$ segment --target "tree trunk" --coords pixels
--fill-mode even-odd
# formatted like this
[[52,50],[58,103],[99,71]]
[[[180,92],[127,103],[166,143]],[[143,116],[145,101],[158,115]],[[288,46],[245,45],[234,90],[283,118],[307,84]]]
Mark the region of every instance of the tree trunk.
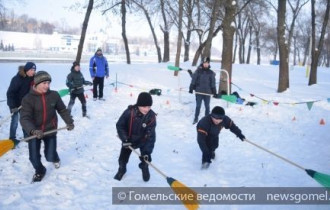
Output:
[[249,26],[249,44],[247,58],[246,63],[249,64],[250,64],[250,60],[252,48],[252,26]]
[[213,7],[212,11],[210,24],[208,36],[207,37],[205,46],[203,50],[202,57],[202,58],[209,57],[210,59],[211,55],[211,48],[212,44],[213,34],[215,28],[215,24],[217,20],[219,12],[220,2],[220,0],[217,0],[213,2]]
[[312,57],[311,70],[309,80],[308,86],[309,85],[317,84],[317,66],[319,59],[320,53],[322,52],[322,48],[324,40],[325,32],[326,32],[326,28],[329,18],[330,0],[327,0],[327,5],[324,18],[323,21],[321,33],[317,49],[315,47],[315,38],[316,40],[315,33],[315,0],[313,0],[311,1],[312,9]]
[[165,11],[164,0],[160,0],[161,10],[163,20],[164,24],[164,28],[162,28],[162,30],[164,37],[164,47],[163,58],[163,62],[168,62],[170,59],[170,45],[169,36],[170,38],[169,31],[169,27],[166,16]]
[[222,71],[220,77],[219,92],[222,93],[224,92],[230,94],[231,92],[231,83],[228,91],[227,86],[227,80],[231,81],[232,69],[233,46],[233,37],[235,32],[235,28],[230,24],[234,21],[234,17],[236,10],[236,6],[232,4],[232,0],[226,0],[225,5],[225,15],[222,23],[223,29],[223,41],[222,58],[221,69],[223,69],[227,71],[229,75],[229,78],[226,78],[226,73],[225,75]]
[[143,5],[137,4],[143,11],[146,17],[150,28],[152,33],[153,38],[157,53],[158,57],[158,63],[161,63],[162,59],[161,56],[161,52],[160,48],[158,44],[157,38],[153,25],[152,25],[150,17],[148,12]]
[[127,64],[131,64],[129,48],[128,42],[126,34],[126,0],[122,0],[121,3],[122,22],[122,35],[125,47],[126,56],[127,62]]
[[277,19],[278,17],[277,31],[278,37],[277,35],[279,50],[280,63],[279,66],[279,73],[278,92],[282,92],[288,89],[289,87],[289,82],[288,53],[288,48],[286,43],[285,32],[285,25],[286,5],[287,0],[278,0],[278,12]]
[[[178,32],[177,49],[175,62],[175,66],[179,67],[180,65],[181,48],[182,44],[182,27],[183,9],[183,0],[179,0],[179,10],[178,15],[179,13],[178,22]],[[178,71],[174,71],[174,76],[178,76]]]
[[191,32],[192,22],[192,18],[193,20],[192,13],[193,10],[192,5],[192,0],[188,0],[187,2],[186,0],[187,20],[188,18],[187,26],[187,30],[186,39],[184,43],[184,62],[189,61],[189,57],[190,53],[189,54],[190,48],[190,43],[192,31]]
[[232,63],[235,63],[237,50],[238,36],[237,30],[236,29],[235,38],[235,44],[233,52],[233,58]]
[[84,42],[86,34],[87,28],[88,28],[88,24],[91,12],[92,12],[94,0],[89,0],[89,2],[85,16],[84,22],[83,23],[81,35],[78,47],[76,58],[76,62],[80,63],[81,58],[83,49]]
[[255,32],[256,36],[255,34],[256,38],[256,42],[257,56],[257,65],[260,65],[261,59],[260,44],[260,42],[259,31],[257,31]]

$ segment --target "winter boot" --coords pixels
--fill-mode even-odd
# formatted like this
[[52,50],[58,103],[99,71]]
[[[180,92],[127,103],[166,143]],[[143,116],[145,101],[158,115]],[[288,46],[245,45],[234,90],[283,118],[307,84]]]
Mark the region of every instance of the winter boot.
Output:
[[83,117],[86,117],[87,115],[86,111],[85,113],[84,111],[82,114]]
[[60,167],[60,161],[56,162],[53,162],[53,164],[55,168],[55,169],[59,169]]
[[192,124],[196,124],[198,122],[198,118],[194,118],[194,120]]
[[126,172],[127,171],[126,168],[126,163],[121,162],[120,164],[119,162],[119,167],[118,171],[114,177],[114,179],[118,180],[119,181],[121,180],[123,176]]
[[40,182],[42,180],[46,173],[46,170],[45,173],[36,173],[34,174],[32,179],[32,183],[36,182]]
[[211,155],[211,159],[215,159],[215,151],[212,151]]
[[201,169],[205,169],[209,168],[210,164],[210,162],[205,162],[201,164],[203,165],[202,166]]
[[82,116],[85,117],[87,116],[87,111],[86,104],[83,104],[82,107]]
[[150,177],[149,169],[148,168],[148,164],[144,162],[141,162],[139,165],[139,167],[142,171],[142,175],[143,179],[145,182],[149,181]]

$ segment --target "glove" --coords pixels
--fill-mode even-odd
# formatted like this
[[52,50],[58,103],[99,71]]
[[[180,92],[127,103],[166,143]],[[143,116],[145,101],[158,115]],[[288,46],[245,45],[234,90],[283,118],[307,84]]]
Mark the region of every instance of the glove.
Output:
[[89,86],[93,85],[93,83],[89,81],[86,81],[85,84],[87,85],[91,85]]
[[214,88],[212,88],[212,94],[214,95],[218,94],[216,92],[216,89]]
[[192,94],[193,93],[193,89],[189,89],[189,93]]
[[190,76],[192,76],[192,70],[189,69],[187,70]]
[[18,108],[14,108],[10,110],[12,112],[10,113],[15,113],[19,111],[19,109]]
[[41,130],[32,130],[31,133],[33,135],[37,137],[35,138],[41,139],[44,135],[43,131]]
[[126,141],[122,143],[122,147],[127,148],[129,148],[129,146],[132,146],[132,143],[128,141]]
[[74,124],[72,123],[73,124],[68,124],[67,126],[67,130],[70,131],[74,129]]
[[243,134],[239,134],[238,137],[241,141],[244,141],[245,140],[245,136]]

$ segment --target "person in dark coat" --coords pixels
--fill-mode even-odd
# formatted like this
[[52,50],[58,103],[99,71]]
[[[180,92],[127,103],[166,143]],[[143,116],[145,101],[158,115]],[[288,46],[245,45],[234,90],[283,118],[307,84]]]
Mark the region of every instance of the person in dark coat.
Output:
[[215,106],[212,110],[211,114],[204,117],[198,122],[197,127],[197,140],[200,148],[202,152],[202,168],[208,168],[211,162],[211,159],[215,159],[215,151],[218,147],[219,141],[219,135],[222,128],[228,129],[238,137],[241,141],[245,141],[245,137],[242,132],[235,124],[225,113],[224,109],[219,106]]
[[93,100],[96,101],[98,97],[100,101],[101,100],[104,100],[103,96],[104,82],[104,77],[108,78],[109,76],[109,68],[107,60],[103,55],[102,50],[101,48],[98,48],[95,54],[90,60],[89,68],[91,77],[93,81]]
[[[16,133],[18,125],[20,109],[21,107],[21,103],[24,96],[28,93],[30,89],[33,85],[33,79],[36,69],[36,65],[32,62],[28,62],[23,66],[19,66],[18,71],[18,72],[12,79],[8,88],[7,93],[7,104],[9,107],[11,115],[12,113],[10,127],[9,139],[13,140],[15,144],[15,147],[19,142],[21,142],[16,139]],[[25,138],[27,135],[23,129],[23,134]]]
[[123,113],[116,124],[117,132],[119,137],[122,142],[122,146],[118,160],[119,164],[119,168],[117,173],[113,179],[121,180],[123,176],[126,172],[126,164],[127,164],[132,151],[128,146],[131,146],[135,149],[139,148],[141,155],[140,160],[139,167],[142,171],[142,176],[144,181],[149,181],[150,175],[148,165],[144,160],[152,161],[151,155],[153,151],[156,138],[156,134],[155,130],[156,126],[156,115],[152,109],[151,111],[152,102],[152,98],[150,94],[146,92],[141,92],[138,97],[136,105],[130,105]]
[[34,78],[34,86],[27,95],[23,98],[22,103],[21,115],[20,122],[26,133],[32,136],[36,136],[37,137],[28,141],[29,154],[29,158],[35,170],[35,173],[31,182],[41,181],[45,174],[46,170],[41,161],[40,148],[41,150],[41,139],[44,143],[44,156],[48,162],[53,162],[55,168],[60,168],[60,159],[57,152],[57,139],[56,132],[44,136],[44,132],[58,129],[58,123],[57,112],[67,125],[67,130],[71,130],[74,129],[73,120],[61,98],[57,91],[53,91],[49,89],[51,80],[51,76],[45,71],[38,71]]
[[71,72],[67,76],[66,84],[70,91],[70,100],[68,106],[68,110],[71,115],[71,111],[77,97],[80,101],[82,106],[82,116],[85,117],[87,116],[86,100],[84,94],[84,86],[82,85],[92,85],[92,83],[88,81],[85,81],[84,77],[80,70],[80,65],[77,61],[73,62],[73,66],[71,68]]
[[201,106],[202,101],[204,101],[205,111],[205,116],[207,116],[210,112],[210,105],[211,95],[216,95],[215,77],[215,73],[210,69],[210,65],[209,64],[210,60],[207,56],[203,61],[197,69],[192,75],[192,79],[190,84],[189,91],[192,94],[195,89],[196,95],[196,105],[195,114],[193,122],[193,124],[197,123],[200,112]]

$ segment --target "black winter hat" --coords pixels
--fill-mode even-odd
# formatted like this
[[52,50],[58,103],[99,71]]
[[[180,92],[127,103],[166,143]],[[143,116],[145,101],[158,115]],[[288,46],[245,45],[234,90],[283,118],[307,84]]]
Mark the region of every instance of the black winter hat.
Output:
[[210,58],[209,57],[205,57],[202,59],[202,63],[207,63],[205,62],[210,63]]
[[36,86],[41,83],[45,81],[50,81],[51,83],[51,76],[45,71],[39,71],[35,74],[34,78],[34,82],[35,86]]
[[213,118],[219,119],[223,119],[225,115],[225,112],[223,108],[219,106],[215,106],[212,110],[211,115]]
[[80,64],[76,61],[74,61],[72,66],[71,69],[72,71],[76,66],[80,66]]
[[139,106],[152,106],[153,100],[152,102],[152,97],[149,93],[145,92],[141,92],[138,97],[136,105]]
[[27,62],[24,67],[24,71],[26,72],[31,69],[32,69],[36,70],[36,66],[35,63],[31,62]]

